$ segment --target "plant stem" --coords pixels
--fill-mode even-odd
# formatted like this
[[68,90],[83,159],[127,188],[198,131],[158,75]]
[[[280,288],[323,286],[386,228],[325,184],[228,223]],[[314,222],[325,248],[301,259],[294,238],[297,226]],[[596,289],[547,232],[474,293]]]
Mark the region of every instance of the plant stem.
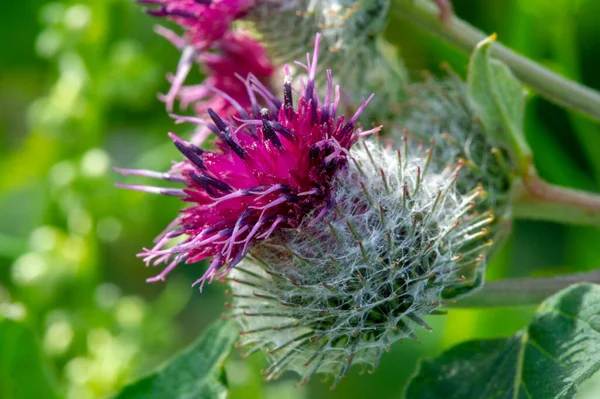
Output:
[[553,185],[542,180],[533,172],[524,180],[519,179],[514,183],[512,200],[513,208],[513,216],[517,218],[541,220],[563,223],[593,226],[600,226],[600,195]]
[[[563,77],[540,65],[518,54],[499,43],[494,43],[491,48],[492,55],[505,63],[522,82],[531,87],[541,95],[556,104],[584,113],[600,121],[600,93]],[[463,50],[470,53],[480,41],[486,38],[485,34],[453,15],[441,22],[439,18],[439,10],[430,1],[416,0],[396,0],[394,10],[397,15],[418,25]]]
[[584,282],[591,283],[600,284],[600,269],[589,272],[550,277],[530,278],[515,278],[486,282],[482,289],[472,295],[457,301],[448,302],[443,305],[448,307],[459,308],[502,307],[509,307],[533,305],[537,305],[548,297],[561,290],[573,284]]

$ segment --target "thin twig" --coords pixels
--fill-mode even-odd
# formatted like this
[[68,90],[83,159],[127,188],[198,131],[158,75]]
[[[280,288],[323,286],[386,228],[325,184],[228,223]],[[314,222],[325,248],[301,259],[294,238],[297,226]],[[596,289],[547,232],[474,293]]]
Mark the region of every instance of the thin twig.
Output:
[[541,220],[579,225],[600,226],[600,195],[550,184],[541,179],[533,173],[525,180],[519,180],[514,183],[512,200],[513,208],[513,216],[516,218]]
[[472,295],[457,301],[447,302],[444,306],[456,308],[506,307],[527,306],[537,305],[548,297],[565,288],[573,284],[585,282],[590,283],[600,284],[600,270],[595,270],[590,272],[580,273],[550,277],[528,278],[515,278],[486,282],[483,288]]

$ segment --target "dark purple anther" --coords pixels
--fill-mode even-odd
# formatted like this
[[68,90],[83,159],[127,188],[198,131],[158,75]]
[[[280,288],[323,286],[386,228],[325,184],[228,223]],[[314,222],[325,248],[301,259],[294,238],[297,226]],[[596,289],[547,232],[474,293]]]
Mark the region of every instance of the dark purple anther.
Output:
[[243,147],[242,147],[234,141],[229,132],[224,133],[221,137],[226,144],[237,154],[240,159],[244,160],[247,154]]
[[163,7],[156,10],[145,9],[144,11],[149,15],[156,17],[164,17],[169,15],[169,12]]
[[199,15],[192,11],[185,10],[179,9],[173,9],[168,11],[168,15],[174,17],[179,17],[193,19],[198,19]]
[[220,132],[225,132],[229,129],[228,128],[225,122],[215,113],[213,109],[209,108],[207,111],[210,117],[213,121]]
[[233,140],[230,129],[227,125],[212,109],[208,109],[209,115],[219,130],[218,136],[242,159],[245,159],[246,151],[238,144]]
[[195,146],[191,145],[187,145],[180,141],[174,140],[174,144],[179,151],[189,160],[196,166],[200,169],[205,170],[206,168],[203,160],[200,155],[202,153],[196,150],[202,150]]
[[344,126],[341,130],[339,135],[340,139],[342,139],[346,137],[349,134],[354,131],[355,125],[354,123],[350,121],[351,122],[346,123]]
[[310,149],[308,155],[310,160],[313,161],[318,159],[320,151],[318,144],[313,144]]
[[289,111],[293,111],[293,100],[291,84],[286,83],[284,86],[284,101],[283,101],[285,108],[286,112]]
[[269,123],[270,127],[274,129],[275,131],[279,133],[284,137],[289,140],[293,140],[293,133],[280,123],[275,121],[269,121]]
[[268,112],[262,113],[263,133],[265,138],[273,143],[274,146],[278,149],[283,149],[283,146],[277,134],[270,124],[268,117]]
[[233,188],[220,180],[204,174],[199,175],[193,172],[189,174],[195,182],[199,184],[202,188],[206,189],[210,186],[223,192],[229,193],[233,191]]

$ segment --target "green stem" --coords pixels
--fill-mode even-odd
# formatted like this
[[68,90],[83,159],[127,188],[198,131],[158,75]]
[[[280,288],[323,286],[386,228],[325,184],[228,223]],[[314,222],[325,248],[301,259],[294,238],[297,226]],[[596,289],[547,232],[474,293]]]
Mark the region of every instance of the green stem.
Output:
[[514,185],[512,198],[513,210],[513,216],[516,218],[542,220],[553,222],[600,227],[600,195],[553,185],[544,181],[534,174],[523,180],[517,180]]
[[[559,105],[584,113],[600,121],[600,93],[563,77],[540,65],[518,54],[499,43],[493,43],[491,50],[493,56],[508,65],[517,77],[547,99]],[[453,15],[441,23],[439,16],[439,10],[430,1],[416,0],[396,0],[394,10],[398,16],[406,19],[418,25],[470,54],[478,43],[487,37],[485,34]]]
[[584,282],[591,283],[600,284],[600,270],[595,270],[590,272],[580,273],[550,277],[528,278],[515,278],[486,282],[483,288],[472,295],[457,301],[447,302],[444,306],[455,308],[508,307],[537,305],[548,297],[565,288],[573,284]]

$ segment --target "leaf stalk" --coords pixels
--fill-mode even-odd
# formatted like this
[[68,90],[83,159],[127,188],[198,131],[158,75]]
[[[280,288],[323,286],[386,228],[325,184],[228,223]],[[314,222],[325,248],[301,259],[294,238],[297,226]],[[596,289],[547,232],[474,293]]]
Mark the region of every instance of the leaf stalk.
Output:
[[[493,56],[505,63],[522,82],[553,103],[587,115],[600,122],[600,93],[585,86],[570,80],[496,42],[491,49]],[[398,17],[406,19],[464,51],[471,53],[477,44],[488,36],[454,15],[445,17],[442,21],[439,17],[439,10],[432,2],[423,0],[395,0],[393,11]]]
[[587,272],[545,277],[511,278],[494,281],[489,281],[479,290],[473,294],[458,301],[448,301],[444,303],[444,306],[455,308],[479,308],[502,307],[535,306],[550,296],[573,284],[585,282],[588,283],[600,284],[600,269]]

